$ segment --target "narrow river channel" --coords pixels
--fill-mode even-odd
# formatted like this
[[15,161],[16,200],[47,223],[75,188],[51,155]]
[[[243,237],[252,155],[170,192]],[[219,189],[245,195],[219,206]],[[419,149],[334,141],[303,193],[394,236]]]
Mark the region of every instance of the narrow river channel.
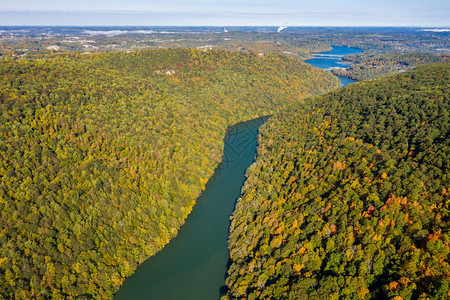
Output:
[[176,300],[180,299],[189,300],[212,300],[220,298],[221,287],[225,285],[225,278],[229,256],[227,240],[231,215],[245,180],[245,171],[253,163],[256,152],[258,129],[269,117],[263,117],[234,125],[230,127],[224,140],[225,144],[223,157],[213,176],[206,185],[193,210],[180,230],[178,236],[172,240],[165,248],[142,264],[133,275],[128,278],[115,296],[115,299],[133,299]]
[[[176,300],[180,299],[189,300],[212,300],[220,298],[221,289],[224,285],[229,255],[227,240],[231,215],[245,180],[245,171],[253,163],[256,152],[258,129],[269,117],[263,117],[234,125],[229,130],[225,138],[224,154],[222,161],[209,181],[191,213],[175,238],[161,251],[142,264],[133,275],[128,278],[115,296],[115,299],[134,300],[142,299],[161,300]],[[333,47],[332,51],[315,54],[315,59],[305,61],[314,66],[324,69],[329,69],[333,67],[347,67],[339,61],[345,54],[360,53],[360,49],[344,47]],[[340,77],[343,86],[354,81],[350,79]]]

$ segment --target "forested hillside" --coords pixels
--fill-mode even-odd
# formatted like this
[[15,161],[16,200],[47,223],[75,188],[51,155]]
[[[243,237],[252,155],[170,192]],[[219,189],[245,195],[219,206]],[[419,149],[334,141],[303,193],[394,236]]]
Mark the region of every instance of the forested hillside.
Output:
[[231,262],[226,283],[229,289],[226,299],[446,299],[450,297],[449,233],[450,139],[450,64],[438,64],[421,67],[395,76],[354,84],[321,97],[313,97],[273,115],[266,124],[261,126],[257,160],[247,171],[248,177],[232,218],[229,246]]
[[353,54],[344,56],[343,61],[352,63],[352,65],[346,69],[338,68],[332,69],[333,74],[346,77],[359,81],[368,79],[372,79],[395,73],[411,70],[417,66],[424,64],[435,63],[443,61],[443,57],[438,55],[425,53],[391,53],[373,54],[361,53],[359,54]]
[[194,205],[197,197],[221,158],[224,135],[227,127],[237,122],[272,113],[278,107],[302,97],[323,93],[339,86],[338,80],[331,75],[298,61],[277,55],[262,56],[221,51],[163,50],[128,53],[110,53],[94,55],[67,54],[37,61],[0,61],[0,298],[70,299],[75,298],[109,298],[141,262],[158,251],[175,235]]

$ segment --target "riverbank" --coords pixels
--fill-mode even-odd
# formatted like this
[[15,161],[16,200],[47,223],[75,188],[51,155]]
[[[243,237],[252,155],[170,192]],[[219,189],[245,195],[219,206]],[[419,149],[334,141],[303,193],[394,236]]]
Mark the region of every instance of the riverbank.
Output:
[[246,169],[254,162],[256,151],[258,129],[269,117],[263,117],[245,122],[239,123],[229,128],[226,135],[223,159],[206,185],[205,190],[199,198],[191,214],[177,236],[161,251],[141,265],[133,275],[127,279],[116,295],[114,299],[178,299],[207,300],[220,298],[221,289],[224,285],[229,255],[227,242],[230,223],[229,219],[234,209],[236,201],[240,195],[242,187],[246,179],[245,175]]

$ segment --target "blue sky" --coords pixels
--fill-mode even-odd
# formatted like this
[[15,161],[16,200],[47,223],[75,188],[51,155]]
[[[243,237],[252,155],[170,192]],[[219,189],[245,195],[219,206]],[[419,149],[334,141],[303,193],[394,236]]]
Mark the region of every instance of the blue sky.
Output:
[[2,0],[0,4],[0,25],[104,25],[195,26],[233,26],[237,25],[250,26],[275,26],[286,23],[291,26],[412,26],[435,27],[450,27],[450,0],[296,0],[286,0],[282,1],[270,0],[194,0],[190,1],[172,0],[77,0],[70,1],[60,0],[14,0],[10,1]]

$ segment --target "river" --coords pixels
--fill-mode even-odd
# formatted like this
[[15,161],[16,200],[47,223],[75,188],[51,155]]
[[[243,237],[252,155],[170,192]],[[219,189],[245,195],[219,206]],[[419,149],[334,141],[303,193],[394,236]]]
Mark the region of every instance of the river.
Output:
[[[361,53],[363,51],[360,49],[348,47],[332,46],[333,50],[326,52],[314,53],[314,59],[305,60],[305,62],[322,69],[331,70],[331,68],[346,68],[351,64],[341,62],[342,57],[349,54]],[[356,81],[345,77],[337,76],[341,81],[341,86],[343,86]]]
[[210,300],[219,299],[221,290],[224,286],[229,256],[227,240],[231,216],[245,180],[245,171],[253,163],[256,152],[258,128],[266,121],[268,117],[263,117],[234,125],[230,127],[224,140],[225,144],[222,161],[209,181],[191,213],[175,238],[159,252],[139,266],[135,273],[125,280],[124,284],[115,295],[115,299],[133,299],[176,300],[180,299],[189,300]]
[[[197,200],[195,207],[176,237],[162,250],[139,266],[135,273],[125,280],[124,284],[115,295],[115,299],[187,300],[206,300],[219,299],[221,291],[224,287],[227,265],[229,257],[227,240],[231,216],[245,180],[245,171],[253,163],[256,152],[258,128],[266,121],[268,117],[264,117],[233,125],[228,131],[224,140],[225,144],[222,161],[216,169],[214,174],[206,185],[203,193]],[[323,69],[329,69],[333,67],[346,67],[340,60],[344,55],[362,52],[358,49],[345,47],[333,47],[332,51],[313,54],[315,58],[304,62]],[[350,79],[339,77],[343,86],[354,81]]]

